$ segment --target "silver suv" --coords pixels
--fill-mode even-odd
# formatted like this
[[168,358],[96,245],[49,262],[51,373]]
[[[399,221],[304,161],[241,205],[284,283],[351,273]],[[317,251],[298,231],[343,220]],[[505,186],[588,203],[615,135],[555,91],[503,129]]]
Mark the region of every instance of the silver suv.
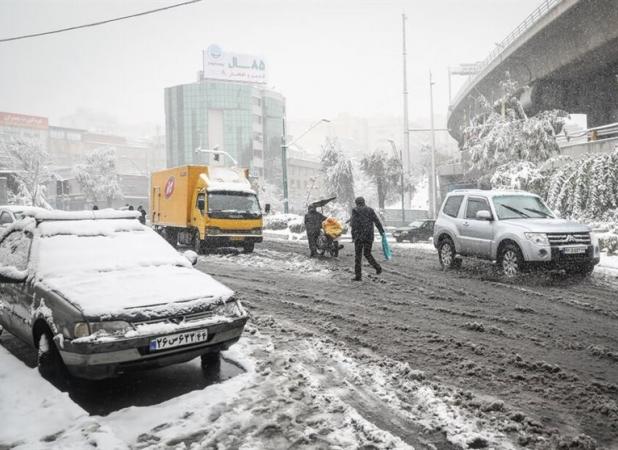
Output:
[[455,190],[448,194],[437,217],[434,229],[434,244],[438,251],[439,259],[443,268],[459,268],[462,262],[459,256],[469,256],[496,261],[507,277],[515,277],[528,268],[541,266],[553,269],[564,269],[569,273],[590,274],[601,257],[598,240],[587,225],[557,218],[537,195],[521,191],[477,190]]

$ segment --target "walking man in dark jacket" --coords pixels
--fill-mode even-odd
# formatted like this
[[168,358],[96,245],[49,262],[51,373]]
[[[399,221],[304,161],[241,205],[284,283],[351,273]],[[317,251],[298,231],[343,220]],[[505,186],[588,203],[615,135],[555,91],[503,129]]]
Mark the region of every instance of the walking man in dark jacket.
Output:
[[371,251],[374,239],[374,225],[377,227],[381,235],[384,235],[384,230],[374,210],[366,205],[363,197],[358,197],[355,201],[356,206],[352,211],[351,221],[350,219],[352,237],[355,247],[355,277],[352,281],[361,281],[362,277],[362,273],[361,264],[363,254],[371,266],[375,269],[377,274],[382,273],[382,268],[372,255]]
[[327,218],[318,211],[314,205],[309,205],[307,214],[305,215],[304,220],[310,251],[310,257],[315,257],[317,253],[317,242],[322,226],[322,222]]

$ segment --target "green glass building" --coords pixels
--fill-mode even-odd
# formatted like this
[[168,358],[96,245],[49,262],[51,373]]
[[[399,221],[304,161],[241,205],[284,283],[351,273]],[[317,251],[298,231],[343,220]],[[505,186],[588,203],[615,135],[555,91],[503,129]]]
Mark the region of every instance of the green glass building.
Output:
[[280,94],[256,84],[210,79],[202,79],[196,82],[165,88],[166,143],[167,157],[167,167],[173,167],[188,164],[222,164],[223,161],[215,162],[212,155],[196,152],[197,148],[212,149],[216,147],[229,153],[243,167],[248,167],[252,176],[262,179],[271,179],[281,173],[281,143],[283,120],[285,113],[285,98]]

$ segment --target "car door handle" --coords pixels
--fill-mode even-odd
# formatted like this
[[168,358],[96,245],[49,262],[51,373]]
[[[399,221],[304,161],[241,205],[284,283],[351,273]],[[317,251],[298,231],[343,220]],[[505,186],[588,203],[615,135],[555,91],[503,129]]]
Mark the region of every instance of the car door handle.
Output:
[[470,225],[469,222],[465,222],[462,224],[466,227],[468,227]]

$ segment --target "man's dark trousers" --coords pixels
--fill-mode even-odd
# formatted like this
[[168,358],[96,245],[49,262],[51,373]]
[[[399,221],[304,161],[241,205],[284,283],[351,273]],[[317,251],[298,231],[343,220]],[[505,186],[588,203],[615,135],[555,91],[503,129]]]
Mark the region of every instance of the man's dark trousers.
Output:
[[310,250],[310,256],[316,256],[317,252],[317,242],[320,235],[320,231],[319,230],[315,231],[307,232],[308,242]]
[[371,251],[372,249],[373,242],[369,241],[355,240],[355,275],[357,279],[360,279],[362,275],[362,265],[361,267],[362,256],[364,255],[367,260],[372,267],[378,271],[381,267],[372,255]]

